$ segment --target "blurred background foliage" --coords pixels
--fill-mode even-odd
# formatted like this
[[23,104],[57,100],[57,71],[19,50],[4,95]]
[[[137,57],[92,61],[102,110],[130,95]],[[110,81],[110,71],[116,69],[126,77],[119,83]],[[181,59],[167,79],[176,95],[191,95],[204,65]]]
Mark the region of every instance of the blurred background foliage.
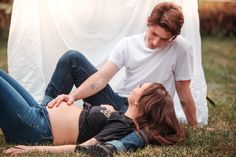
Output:
[[10,23],[12,8],[13,0],[0,0],[0,68],[1,68],[7,71],[7,45],[8,35]]
[[201,34],[204,35],[213,35],[228,36],[232,36],[236,37],[236,0],[200,0],[199,2],[199,6],[200,26]]
[[13,0],[0,0],[0,36],[4,36],[5,34],[3,33],[7,33],[9,29],[10,23],[10,19],[12,10],[12,6]]

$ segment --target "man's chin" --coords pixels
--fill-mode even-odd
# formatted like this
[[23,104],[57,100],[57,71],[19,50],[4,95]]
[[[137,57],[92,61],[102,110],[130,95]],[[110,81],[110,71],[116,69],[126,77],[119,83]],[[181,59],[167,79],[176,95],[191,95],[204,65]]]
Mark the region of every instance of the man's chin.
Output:
[[149,46],[150,49],[155,49],[160,48],[160,46]]

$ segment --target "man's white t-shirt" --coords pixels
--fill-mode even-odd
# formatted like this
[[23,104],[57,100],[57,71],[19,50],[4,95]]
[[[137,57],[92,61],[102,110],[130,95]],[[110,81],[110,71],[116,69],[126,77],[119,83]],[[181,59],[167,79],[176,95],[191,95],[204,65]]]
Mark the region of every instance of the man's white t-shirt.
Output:
[[125,67],[125,71],[126,75],[122,81],[122,85],[118,88],[117,93],[121,96],[127,97],[128,95],[137,85],[149,82],[157,82],[163,84],[172,97],[174,97],[175,89],[175,81],[186,80],[191,80],[193,73],[193,61],[192,46],[180,35],[164,47],[155,49],[151,49],[146,46],[144,39],[146,33],[127,37],[122,40],[116,45],[108,59],[111,62],[115,64],[120,68]]

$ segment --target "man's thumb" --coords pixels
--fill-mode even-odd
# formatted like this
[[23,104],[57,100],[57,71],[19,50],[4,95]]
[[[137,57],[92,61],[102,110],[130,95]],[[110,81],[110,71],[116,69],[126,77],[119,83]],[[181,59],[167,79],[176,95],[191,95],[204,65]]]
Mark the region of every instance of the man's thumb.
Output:
[[72,105],[74,101],[71,97],[67,102],[69,104],[67,105]]

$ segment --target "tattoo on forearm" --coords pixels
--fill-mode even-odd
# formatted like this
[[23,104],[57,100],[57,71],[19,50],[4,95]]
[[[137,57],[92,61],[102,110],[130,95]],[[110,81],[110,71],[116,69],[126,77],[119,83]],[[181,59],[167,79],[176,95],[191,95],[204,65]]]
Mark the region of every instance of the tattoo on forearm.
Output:
[[186,106],[185,102],[180,100],[180,102],[183,108],[184,107]]
[[93,90],[97,90],[98,88],[96,84],[95,83],[91,83],[93,84],[90,84],[90,88]]
[[105,81],[103,80],[105,79],[100,79],[102,78],[98,79],[94,81],[93,80],[93,84],[92,82],[89,86],[91,90],[93,90],[97,91],[101,90],[101,89],[103,86]]

